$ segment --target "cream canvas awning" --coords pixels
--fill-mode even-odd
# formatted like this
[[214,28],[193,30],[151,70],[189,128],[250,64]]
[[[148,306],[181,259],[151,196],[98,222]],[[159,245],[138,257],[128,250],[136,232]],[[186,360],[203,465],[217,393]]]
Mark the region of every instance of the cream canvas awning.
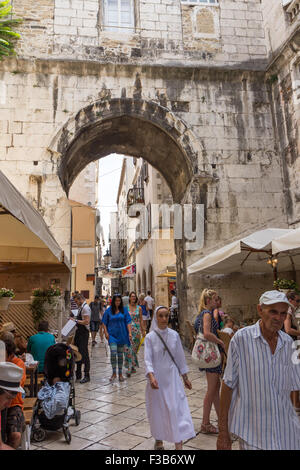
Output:
[[66,265],[67,270],[71,270],[69,262],[48,228],[43,218],[10,182],[0,170],[0,263],[33,263]]
[[300,269],[300,230],[278,229],[271,228],[255,232],[247,237],[242,238],[214,251],[200,259],[188,267],[188,274],[192,274],[200,271],[204,274],[229,274],[234,272],[249,273],[272,273],[272,267],[267,262],[275,253],[278,260],[277,271],[291,271],[295,269]]
[[273,254],[277,254],[277,253],[289,250],[296,250],[300,248],[300,228],[297,229],[291,230],[290,229],[287,233],[276,239],[272,241],[272,252]]

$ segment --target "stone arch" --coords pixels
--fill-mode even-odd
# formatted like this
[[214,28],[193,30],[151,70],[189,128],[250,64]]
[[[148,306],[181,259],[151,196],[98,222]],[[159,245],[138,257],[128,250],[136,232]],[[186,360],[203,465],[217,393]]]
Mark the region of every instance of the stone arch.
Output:
[[87,164],[113,153],[125,154],[135,157],[142,157],[162,174],[170,187],[174,201],[179,202],[183,199],[186,189],[198,167],[198,155],[202,149],[196,138],[186,124],[167,108],[153,101],[138,100],[131,98],[118,98],[98,101],[85,107],[66,123],[53,140],[48,150],[58,156],[58,174],[63,188],[67,194],[76,177],[84,168]]

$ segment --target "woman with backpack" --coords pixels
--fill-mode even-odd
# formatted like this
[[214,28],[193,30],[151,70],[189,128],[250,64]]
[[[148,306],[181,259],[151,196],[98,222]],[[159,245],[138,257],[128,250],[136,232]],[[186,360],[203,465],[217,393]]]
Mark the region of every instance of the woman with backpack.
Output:
[[119,382],[124,382],[124,378],[122,374],[123,358],[124,349],[125,345],[130,346],[132,340],[131,325],[131,318],[127,308],[123,306],[121,294],[115,294],[112,299],[111,306],[107,308],[103,315],[102,322],[104,326],[104,334],[109,344],[111,355],[112,375],[109,382],[113,382],[116,378],[116,371],[118,363]]

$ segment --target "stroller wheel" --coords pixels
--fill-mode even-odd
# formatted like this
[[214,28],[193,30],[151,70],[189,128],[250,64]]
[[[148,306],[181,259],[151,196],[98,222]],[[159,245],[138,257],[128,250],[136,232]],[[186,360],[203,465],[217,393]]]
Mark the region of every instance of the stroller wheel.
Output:
[[70,431],[68,427],[64,427],[63,430],[64,436],[67,443],[70,444],[71,442],[71,435]]
[[32,434],[32,440],[34,440],[36,442],[40,442],[44,440],[46,436],[46,433],[44,429],[40,428],[36,429],[35,429]]
[[77,427],[80,423],[81,419],[81,414],[80,410],[76,410],[75,413],[75,424]]

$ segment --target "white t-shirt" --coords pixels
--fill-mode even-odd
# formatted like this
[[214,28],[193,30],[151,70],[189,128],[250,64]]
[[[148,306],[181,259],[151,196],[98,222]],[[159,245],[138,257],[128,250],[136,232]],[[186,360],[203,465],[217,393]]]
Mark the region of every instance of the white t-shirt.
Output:
[[230,335],[234,333],[234,332],[230,327],[226,327],[221,330],[221,331],[226,333]]
[[150,296],[148,296],[150,295],[146,296],[144,300],[145,300],[148,306],[148,308],[149,310],[153,310],[154,303],[154,299]]
[[172,296],[172,299],[171,308],[176,309],[178,308],[178,301],[176,296]]
[[[82,309],[81,312],[82,319],[84,319],[84,316],[89,316],[89,320],[91,317],[91,310],[89,306],[85,301],[81,307],[79,307],[79,310]],[[89,323],[88,325],[84,325],[88,331],[90,329],[89,327]]]

